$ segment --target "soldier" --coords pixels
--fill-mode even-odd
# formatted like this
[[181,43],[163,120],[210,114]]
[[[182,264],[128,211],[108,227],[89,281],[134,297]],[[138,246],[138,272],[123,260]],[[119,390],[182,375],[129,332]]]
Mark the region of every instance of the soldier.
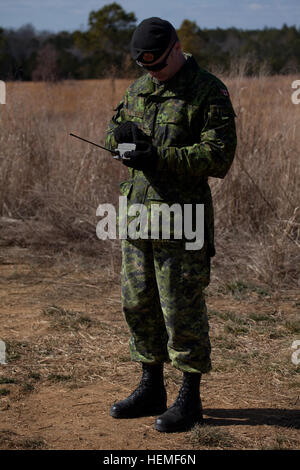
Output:
[[[187,250],[183,239],[122,239],[122,298],[123,312],[130,330],[130,351],[132,360],[142,363],[143,374],[139,385],[128,398],[113,404],[110,413],[113,418],[133,418],[150,415],[160,415],[155,422],[155,429],[162,432],[184,431],[203,421],[199,387],[201,375],[211,370],[209,330],[204,291],[210,280],[210,258],[215,255],[214,238],[213,205],[207,177],[224,178],[232,163],[236,146],[235,115],[226,86],[212,74],[200,68],[192,56],[183,52],[174,27],[167,21],[153,16],[141,22],[133,34],[131,42],[131,56],[146,72],[128,88],[109,125],[106,141],[108,147],[115,148],[118,143],[136,142],[136,150],[126,153],[123,162],[129,169],[130,179],[120,184],[121,192],[128,199],[128,211],[132,204],[141,203],[150,209],[150,204],[204,204],[204,244],[200,250]],[[183,381],[175,402],[168,408],[163,376],[163,363],[168,361],[183,373]]]

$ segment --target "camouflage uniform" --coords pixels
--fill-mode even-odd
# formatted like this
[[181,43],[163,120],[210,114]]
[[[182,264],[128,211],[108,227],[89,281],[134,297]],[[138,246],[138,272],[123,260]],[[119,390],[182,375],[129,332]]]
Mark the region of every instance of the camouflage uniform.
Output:
[[207,316],[203,290],[209,284],[210,268],[210,257],[215,255],[214,236],[213,206],[208,180],[209,176],[223,178],[230,168],[236,147],[235,116],[226,87],[219,79],[199,67],[191,55],[186,54],[186,63],[172,79],[160,83],[147,74],[138,79],[128,88],[109,125],[105,146],[116,148],[113,132],[115,127],[125,121],[134,121],[152,141],[158,152],[158,161],[155,171],[143,172],[129,168],[130,179],[120,185],[122,194],[128,197],[128,207],[135,203],[144,203],[147,207],[154,203],[205,204],[205,242],[203,248],[197,251],[185,250],[183,241],[127,240],[122,241],[122,295],[123,311],[131,332],[130,347],[132,360],[153,363],[170,360],[175,367],[187,372],[208,372],[211,367]]

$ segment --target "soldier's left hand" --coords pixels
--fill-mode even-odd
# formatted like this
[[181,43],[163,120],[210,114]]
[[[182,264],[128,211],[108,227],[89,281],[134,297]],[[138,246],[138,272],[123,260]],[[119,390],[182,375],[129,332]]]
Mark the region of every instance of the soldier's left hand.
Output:
[[114,131],[114,136],[117,143],[134,143],[139,140],[146,140],[146,135],[138,126],[135,122],[129,121],[125,121],[127,122],[122,123],[115,128]]
[[134,169],[144,171],[151,171],[155,170],[158,156],[156,147],[150,143],[145,141],[137,141],[136,144],[136,150],[128,152],[124,154],[125,159],[122,160],[123,164]]

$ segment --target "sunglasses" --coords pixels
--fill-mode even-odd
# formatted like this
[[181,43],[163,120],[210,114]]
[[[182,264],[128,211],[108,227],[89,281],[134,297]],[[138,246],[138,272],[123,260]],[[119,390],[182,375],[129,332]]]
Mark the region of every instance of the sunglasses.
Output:
[[136,61],[137,65],[138,65],[142,68],[148,71],[154,71],[152,72],[159,71],[160,71],[168,65],[167,63],[167,59],[169,56],[174,46],[177,41],[177,38],[172,45],[164,59],[160,62],[154,65],[145,65],[138,61]]

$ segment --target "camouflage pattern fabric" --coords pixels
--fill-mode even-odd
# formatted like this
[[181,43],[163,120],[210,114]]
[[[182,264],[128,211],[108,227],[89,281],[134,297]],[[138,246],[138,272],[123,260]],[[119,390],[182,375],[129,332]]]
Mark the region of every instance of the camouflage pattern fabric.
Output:
[[170,360],[174,366],[184,371],[205,373],[210,370],[210,348],[206,307],[203,290],[209,284],[210,257],[215,255],[213,206],[208,177],[224,178],[233,161],[236,145],[235,114],[225,85],[213,75],[199,67],[191,55],[186,54],[186,63],[173,78],[166,82],[160,83],[147,74],[138,79],[128,88],[109,125],[105,145],[114,150],[117,146],[113,133],[116,126],[125,121],[134,121],[158,149],[158,163],[155,171],[144,172],[129,168],[130,178],[120,184],[121,194],[128,197],[128,207],[134,203],[145,204],[148,208],[152,203],[205,204],[205,243],[201,250],[190,251],[185,249],[182,241],[122,240],[122,299],[124,315],[131,331],[130,348],[132,360],[153,363]]
[[191,55],[186,54],[186,62],[177,74],[167,82],[158,82],[147,73],[133,83],[127,90],[110,123],[106,139],[106,146],[113,149],[117,147],[113,134],[114,128],[124,121],[134,121],[158,149],[158,165],[156,171],[147,173],[129,168],[130,178],[121,184],[121,193],[128,198],[129,204],[142,203],[149,205],[155,201],[164,202],[170,205],[174,203],[186,204],[203,203],[205,207],[205,236],[208,242],[210,255],[215,255],[214,236],[213,205],[208,180],[208,176],[224,178],[232,163],[236,146],[235,115],[226,86],[213,75],[199,67]]
[[131,333],[130,343],[130,351],[132,360],[141,362],[154,363],[170,361],[173,366],[187,372],[207,372],[211,369],[209,331],[206,306],[203,289],[209,284],[210,274],[210,258],[206,242],[202,250],[192,251],[185,250],[183,242],[169,243],[141,240],[132,241],[122,240],[122,296],[123,312]]

